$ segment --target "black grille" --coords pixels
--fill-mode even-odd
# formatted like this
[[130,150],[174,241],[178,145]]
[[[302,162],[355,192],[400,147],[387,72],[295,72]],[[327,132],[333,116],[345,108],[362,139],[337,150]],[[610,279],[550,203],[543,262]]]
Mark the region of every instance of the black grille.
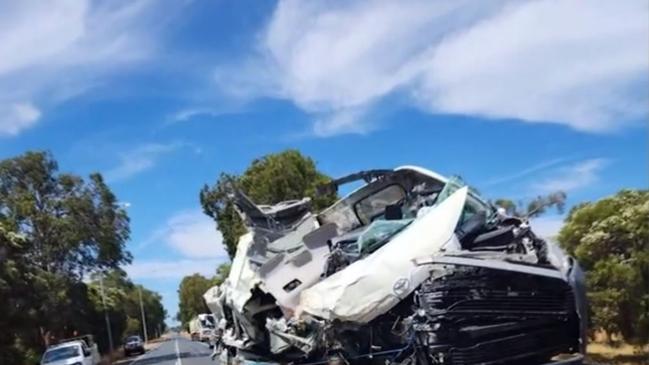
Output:
[[572,351],[578,336],[578,323],[575,312],[573,295],[569,286],[562,280],[526,274],[474,267],[459,267],[447,275],[429,280],[422,285],[416,296],[420,310],[417,319],[419,332],[420,345],[429,349],[431,358],[443,357],[446,364],[506,364],[511,363],[532,364],[532,359],[545,359],[559,353]]

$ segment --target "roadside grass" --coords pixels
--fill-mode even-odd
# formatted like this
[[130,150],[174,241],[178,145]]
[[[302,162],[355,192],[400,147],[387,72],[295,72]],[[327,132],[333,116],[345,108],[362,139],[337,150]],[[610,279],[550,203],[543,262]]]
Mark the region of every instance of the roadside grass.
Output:
[[589,363],[607,365],[649,365],[649,345],[640,348],[627,344],[621,344],[617,346],[613,346],[602,343],[592,343],[588,345],[587,352],[587,357]]

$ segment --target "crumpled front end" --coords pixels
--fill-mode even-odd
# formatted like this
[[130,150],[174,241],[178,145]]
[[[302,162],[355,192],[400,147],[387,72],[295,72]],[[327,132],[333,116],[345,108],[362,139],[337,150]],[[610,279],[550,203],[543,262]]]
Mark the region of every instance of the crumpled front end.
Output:
[[373,170],[351,175],[338,181],[365,180],[365,185],[318,214],[311,212],[308,199],[258,207],[237,190],[232,196],[250,231],[241,238],[227,281],[206,294],[210,309],[223,319],[224,359],[234,356],[250,360],[292,363],[471,364],[544,364],[559,360],[579,362],[585,346],[585,298],[582,273],[577,263],[553,244],[536,237],[526,221],[503,216],[458,180],[449,179],[415,166],[395,170]]
[[414,260],[421,256],[437,252],[452,240],[454,230],[466,200],[467,188],[462,188],[431,211],[419,218],[412,221],[408,227],[371,255],[353,263],[302,292],[297,312],[328,320],[337,320],[362,324],[369,322],[378,316],[385,313],[409,295],[425,279],[427,269],[416,265]]

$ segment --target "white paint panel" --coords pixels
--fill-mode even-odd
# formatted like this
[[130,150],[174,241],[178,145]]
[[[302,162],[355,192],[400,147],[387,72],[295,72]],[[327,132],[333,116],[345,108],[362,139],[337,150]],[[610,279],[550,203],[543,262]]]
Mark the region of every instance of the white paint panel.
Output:
[[425,215],[417,219],[407,228],[396,236],[388,243],[370,256],[356,262],[326,279],[301,292],[300,302],[296,314],[306,313],[329,320],[335,319],[360,323],[366,323],[386,312],[414,290],[427,276],[427,269],[414,265],[414,258],[434,254],[453,237],[454,231],[465,203],[468,189],[464,186]]

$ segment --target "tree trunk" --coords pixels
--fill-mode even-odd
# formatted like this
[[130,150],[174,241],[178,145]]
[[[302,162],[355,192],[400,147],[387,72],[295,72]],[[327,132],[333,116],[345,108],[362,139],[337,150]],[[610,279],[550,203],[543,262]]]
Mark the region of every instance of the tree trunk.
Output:
[[51,344],[51,331],[46,329],[42,327],[39,327],[39,331],[41,336],[42,341],[46,348],[50,346]]

